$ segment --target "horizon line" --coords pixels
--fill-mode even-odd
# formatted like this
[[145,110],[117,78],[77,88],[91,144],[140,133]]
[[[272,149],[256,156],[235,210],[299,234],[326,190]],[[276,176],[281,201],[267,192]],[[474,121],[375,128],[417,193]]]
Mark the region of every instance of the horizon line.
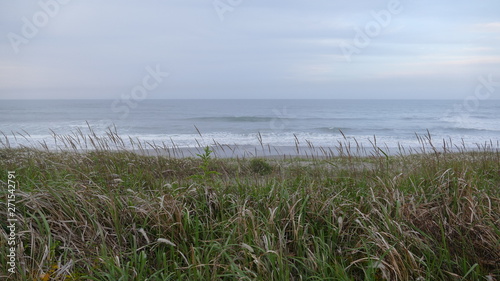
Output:
[[[150,100],[410,100],[430,100],[443,101],[462,100],[465,98],[153,98],[149,99],[146,99],[140,102],[144,102]],[[117,99],[115,98],[19,98],[15,99],[7,98],[0,98],[0,100],[5,101],[80,101],[91,101],[89,100],[112,101]],[[500,100],[500,98],[490,98],[487,100]]]

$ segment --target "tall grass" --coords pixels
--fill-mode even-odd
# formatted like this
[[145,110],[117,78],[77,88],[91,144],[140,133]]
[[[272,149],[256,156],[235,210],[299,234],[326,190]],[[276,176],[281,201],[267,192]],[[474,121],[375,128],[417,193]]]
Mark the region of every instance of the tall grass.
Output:
[[[111,131],[105,136],[80,131],[70,136],[53,135],[60,148],[56,151],[41,147],[9,148],[9,139],[4,135],[0,152],[0,171],[15,170],[19,184],[16,200],[18,225],[17,273],[9,276],[6,270],[7,232],[5,218],[0,229],[0,277],[15,280],[417,280],[498,280],[500,275],[500,153],[491,142],[471,151],[445,140],[443,147],[436,147],[430,135],[421,137],[421,150],[400,147],[398,154],[387,154],[388,148],[378,145],[375,136],[369,149],[345,139],[334,148],[319,148],[308,142],[303,148],[297,138],[297,152],[307,148],[307,157],[278,159],[270,158],[218,158],[210,148],[200,149],[199,156],[185,157],[166,143],[156,145],[129,139],[133,149],[117,134]],[[2,188],[1,217],[6,218],[6,188]],[[7,182],[7,172],[0,174],[2,186]],[[219,143],[219,149],[232,149]],[[272,148],[261,145],[269,152]]]

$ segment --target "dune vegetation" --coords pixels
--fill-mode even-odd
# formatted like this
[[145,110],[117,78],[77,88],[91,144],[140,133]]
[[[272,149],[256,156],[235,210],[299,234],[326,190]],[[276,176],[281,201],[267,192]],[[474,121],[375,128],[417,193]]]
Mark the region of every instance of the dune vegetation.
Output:
[[[178,158],[162,156],[147,156],[125,150],[112,150],[99,147],[85,152],[7,147],[0,149],[1,193],[0,278],[9,277],[13,280],[500,280],[500,154],[498,150],[448,151],[388,155],[381,153],[360,157],[347,153],[309,158],[215,158],[208,146],[195,157]],[[8,171],[15,171],[16,255],[15,273],[8,272],[9,253],[7,221]]]

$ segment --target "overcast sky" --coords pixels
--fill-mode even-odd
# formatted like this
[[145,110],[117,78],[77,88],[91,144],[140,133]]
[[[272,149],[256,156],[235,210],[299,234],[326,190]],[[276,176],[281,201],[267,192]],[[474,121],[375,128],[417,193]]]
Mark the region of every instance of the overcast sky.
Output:
[[[6,0],[0,2],[0,98],[100,98],[115,99],[125,95],[134,95],[138,98],[337,98],[450,98],[461,99],[472,94],[479,83],[478,77],[492,75],[494,81],[500,81],[500,0],[455,0],[451,1],[409,0],[318,0],[312,1],[300,0],[136,0],[57,0],[23,1]],[[500,87],[493,97],[500,98]]]

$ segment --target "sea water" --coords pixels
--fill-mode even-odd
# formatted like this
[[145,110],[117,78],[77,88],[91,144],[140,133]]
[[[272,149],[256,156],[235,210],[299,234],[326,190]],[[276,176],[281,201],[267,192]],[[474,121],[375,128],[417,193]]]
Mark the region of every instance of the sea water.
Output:
[[116,106],[116,101],[110,100],[3,100],[0,104],[0,131],[4,134],[2,144],[8,139],[10,146],[36,146],[42,143],[51,148],[57,147],[56,135],[61,136],[74,134],[78,131],[88,134],[92,131],[97,135],[104,135],[111,127],[124,139],[133,139],[151,143],[189,148],[215,144],[233,146],[243,146],[294,147],[299,146],[334,147],[347,140],[358,146],[371,147],[375,141],[378,146],[393,149],[398,147],[415,148],[421,146],[422,136],[426,139],[430,135],[436,146],[441,146],[443,141],[470,148],[486,145],[497,147],[500,139],[500,100],[481,101],[475,105],[459,100],[147,100]]

